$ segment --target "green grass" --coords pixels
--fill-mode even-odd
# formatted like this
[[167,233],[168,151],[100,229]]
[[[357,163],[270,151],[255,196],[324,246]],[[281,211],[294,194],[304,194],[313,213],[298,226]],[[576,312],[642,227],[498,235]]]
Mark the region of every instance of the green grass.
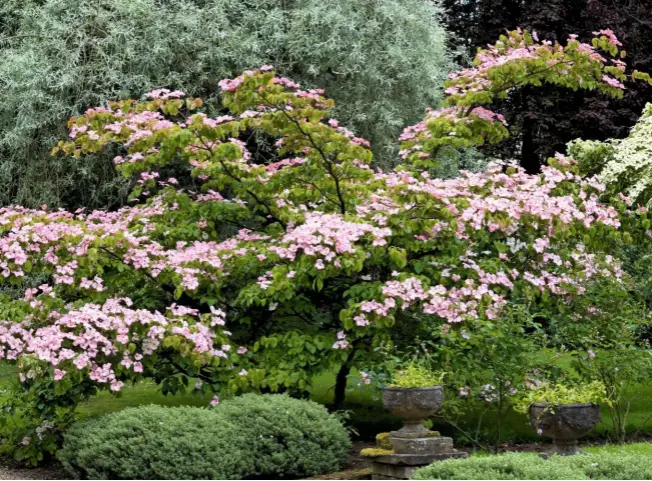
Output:
[[641,443],[621,444],[608,444],[600,446],[582,447],[582,451],[589,453],[593,453],[600,454],[598,453],[613,454],[634,454],[648,456],[652,456],[652,443],[648,442],[639,442]]
[[[596,446],[581,446],[581,451],[590,454],[634,454],[646,456],[652,456],[652,442],[633,442],[635,443],[617,444],[608,443]],[[495,455],[486,451],[477,451],[470,453],[470,456],[478,457]]]
[[[126,407],[153,404],[169,406],[207,406],[210,400],[210,395],[199,396],[191,393],[164,396],[153,382],[145,381],[132,386],[126,386],[118,396],[104,391],[79,406],[79,418],[86,418],[117,411]],[[401,422],[383,408],[380,394],[368,388],[359,388],[354,385],[349,387],[344,410],[350,412],[350,423],[358,433],[357,437],[364,440],[372,440],[377,433],[397,429]],[[647,400],[652,398],[652,383],[646,385],[636,386],[639,394],[632,404],[628,420],[628,432],[639,430],[641,434],[652,434],[652,404]],[[541,441],[529,424],[527,417],[511,410],[507,415],[503,427],[502,438],[511,443],[520,443]],[[334,374],[321,374],[314,379],[311,395],[314,400],[323,404],[331,404],[333,399]],[[15,379],[15,369],[9,364],[0,362],[0,396]],[[457,444],[468,444],[458,430],[442,422],[438,422],[432,427],[443,434],[455,437]],[[610,426],[609,410],[603,409],[603,420],[591,434],[589,438],[604,438]],[[469,429],[477,424],[478,413],[472,413],[463,418],[464,426]],[[488,429],[493,429],[495,419],[489,413],[484,418]]]
[[163,395],[157,385],[151,382],[140,382],[138,384],[124,388],[123,392],[117,396],[106,391],[103,391],[86,402],[80,405],[79,412],[81,419],[117,411],[126,407],[130,407],[150,404],[154,404],[168,406],[208,406],[212,395],[205,395],[201,396],[192,394]]
[[[116,395],[106,391],[102,391],[88,401],[81,404],[78,409],[81,417],[85,418],[112,412],[128,407],[149,404],[155,404],[169,406],[206,406],[210,401],[211,395],[198,395],[190,393],[171,396],[164,396],[157,385],[150,381],[144,381],[132,386],[126,386],[121,392]],[[8,391],[12,383],[16,381],[16,369],[8,363],[0,362],[0,396]]]

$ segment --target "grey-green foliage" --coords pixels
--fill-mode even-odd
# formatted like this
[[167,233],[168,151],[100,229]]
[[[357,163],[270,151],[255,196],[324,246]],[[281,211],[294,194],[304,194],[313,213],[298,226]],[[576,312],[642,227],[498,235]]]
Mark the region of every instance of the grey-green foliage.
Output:
[[652,104],[647,104],[640,119],[632,129],[628,137],[624,139],[612,139],[605,142],[576,140],[568,144],[569,154],[577,159],[584,174],[598,174],[599,178],[608,185],[611,192],[622,192],[636,202],[647,206],[652,199]]
[[344,461],[351,444],[347,431],[338,418],[331,414],[322,406],[314,402],[289,398],[283,395],[265,395],[247,394],[225,402],[214,409],[144,406],[127,409],[73,425],[64,436],[64,444],[56,456],[73,476],[89,479],[229,479],[282,477],[287,478],[305,477],[336,471]]
[[322,405],[309,401],[294,399],[284,395],[263,395],[248,394],[223,402],[216,411],[231,422],[236,423],[241,431],[251,442],[255,453],[254,470],[252,474],[261,479],[290,478],[300,478],[337,471],[346,458],[351,443],[346,429],[336,417],[330,414]]
[[135,408],[130,408],[74,425],[64,436],[64,446],[56,455],[67,470],[75,477],[86,479],[242,479],[252,471],[254,453],[251,448],[251,442],[245,438],[238,427],[227,421],[212,410],[197,408],[170,408],[158,406],[143,406]]
[[203,97],[216,95],[218,80],[264,64],[273,64],[282,73],[306,85],[322,87],[337,101],[339,119],[372,142],[378,161],[386,164],[394,159],[397,137],[403,127],[419,120],[427,106],[436,106],[442,97],[442,82],[452,67],[446,48],[447,35],[440,21],[441,8],[438,0],[207,0],[8,0],[0,6],[0,178],[0,203],[102,206],[120,203],[126,189],[125,182],[117,177],[110,161],[111,153],[83,160],[53,159],[48,154],[54,143],[66,134],[65,119],[108,99],[138,96],[154,87],[167,86]]
[[[403,127],[422,118],[426,107],[437,105],[442,97],[442,86],[451,66],[445,47],[446,33],[440,25],[438,1],[408,0],[370,0],[326,2],[322,0],[301,0],[302,7],[295,10],[287,27],[289,52],[294,64],[291,70],[300,72],[298,76],[324,88],[338,102],[341,118],[357,127],[358,133],[372,142],[376,155],[395,155],[398,135]],[[307,41],[312,38],[320,41]]]
[[457,151],[449,151],[439,155],[439,164],[437,168],[432,174],[438,178],[453,178],[458,176],[461,170],[475,172],[482,171],[486,169],[490,159],[476,148],[468,148]]
[[417,471],[412,479],[429,480],[443,479],[448,480],[468,479],[473,480],[519,480],[574,479],[580,480],[597,479],[625,480],[630,479],[652,479],[652,466],[649,462],[649,455],[618,453],[592,453],[586,456],[555,456],[546,460],[534,453],[510,453],[502,455],[474,456],[466,460],[449,460],[437,462]]

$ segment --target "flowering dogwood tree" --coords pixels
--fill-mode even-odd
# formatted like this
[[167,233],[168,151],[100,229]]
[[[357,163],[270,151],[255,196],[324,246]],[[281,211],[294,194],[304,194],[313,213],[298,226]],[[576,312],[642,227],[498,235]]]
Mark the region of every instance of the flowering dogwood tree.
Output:
[[[70,120],[70,140],[59,144],[55,151],[80,156],[112,146],[123,150],[115,159],[116,168],[135,179],[133,197],[140,204],[114,212],[74,212],[5,208],[0,211],[0,273],[5,281],[19,283],[26,273],[46,274],[51,282],[26,290],[24,298],[0,304],[4,321],[0,327],[0,356],[18,363],[21,401],[38,421],[23,436],[22,457],[37,457],[56,446],[55,420],[69,421],[74,405],[103,388],[118,392],[126,384],[149,376],[162,384],[164,393],[186,388],[191,378],[199,391],[219,394],[254,389],[306,389],[315,373],[339,370],[335,401],[341,401],[350,368],[382,360],[377,347],[410,343],[418,335],[440,340],[479,323],[500,322],[501,311],[514,295],[533,302],[582,294],[588,281],[603,276],[621,278],[619,265],[599,250],[599,239],[618,234],[618,210],[597,200],[603,186],[594,179],[581,179],[572,160],[560,155],[538,176],[527,175],[518,167],[495,163],[486,171],[448,180],[432,179],[427,169],[445,149],[501,140],[506,134],[500,115],[481,106],[514,87],[550,82],[620,94],[625,74],[619,59],[611,66],[598,50],[617,54],[617,41],[606,32],[590,46],[571,39],[566,47],[536,41],[529,33],[516,31],[478,55],[475,68],[452,77],[448,85],[448,105],[403,134],[404,165],[392,172],[372,171],[369,144],[328,116],[333,104],[321,90],[304,90],[291,80],[276,75],[269,66],[220,82],[225,115],[207,116],[201,100],[163,89],[147,93],[144,99],[108,103]],[[249,147],[254,133],[276,139],[272,158],[258,158]],[[165,174],[172,166],[177,173],[185,168],[195,189],[176,187],[180,181]]]

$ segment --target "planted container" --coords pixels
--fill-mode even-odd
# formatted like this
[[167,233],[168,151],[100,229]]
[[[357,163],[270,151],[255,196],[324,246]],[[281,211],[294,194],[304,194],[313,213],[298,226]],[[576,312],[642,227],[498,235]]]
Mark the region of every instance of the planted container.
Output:
[[548,456],[553,454],[566,455],[572,455],[580,453],[578,439],[584,436],[592,430],[600,420],[601,415],[599,405],[592,403],[552,405],[548,403],[533,403],[530,408],[530,421],[533,427],[546,437],[552,438],[553,444],[552,448],[543,455]]
[[402,419],[403,423],[403,427],[399,430],[392,433],[394,437],[412,438],[427,437],[433,433],[424,427],[424,422],[440,408],[444,399],[444,392],[441,386],[433,386],[431,387],[416,387],[412,388],[396,387],[385,387],[382,394],[383,404],[385,408],[392,412],[392,414]]

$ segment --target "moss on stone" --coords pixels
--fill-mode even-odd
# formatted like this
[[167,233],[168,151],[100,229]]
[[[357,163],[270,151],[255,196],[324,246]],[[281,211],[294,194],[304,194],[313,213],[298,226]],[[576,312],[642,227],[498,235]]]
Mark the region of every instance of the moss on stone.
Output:
[[389,441],[390,434],[389,432],[385,432],[383,433],[379,433],[376,437],[376,443],[378,448],[390,450],[392,449],[391,443]]
[[373,448],[366,448],[361,450],[360,454],[362,457],[373,458],[379,457],[387,455],[395,454],[394,450],[389,449]]

